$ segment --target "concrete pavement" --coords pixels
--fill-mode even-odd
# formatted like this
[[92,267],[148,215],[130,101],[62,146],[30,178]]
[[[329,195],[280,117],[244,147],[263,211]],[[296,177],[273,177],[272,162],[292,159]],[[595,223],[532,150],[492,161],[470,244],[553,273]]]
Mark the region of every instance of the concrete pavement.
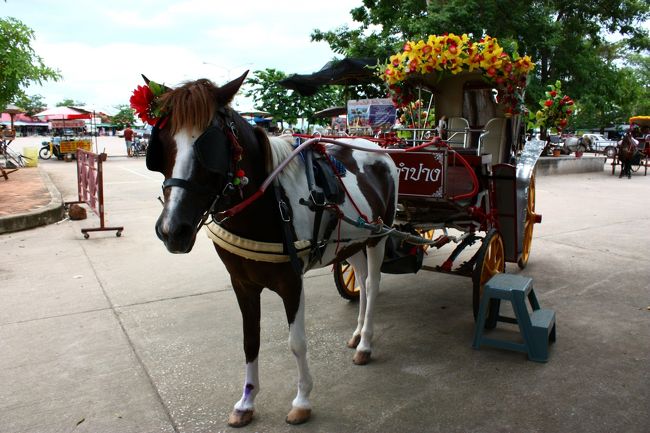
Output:
[[[523,354],[487,348],[471,350],[473,328],[470,279],[422,271],[415,275],[384,275],[378,304],[374,359],[367,367],[354,366],[345,344],[356,324],[356,306],[338,297],[328,268],[309,273],[306,280],[307,320],[310,364],[315,384],[312,395],[313,419],[303,426],[291,427],[283,422],[295,394],[296,366],[287,344],[287,327],[280,299],[268,291],[263,295],[262,344],[260,355],[260,387],[254,423],[238,431],[259,432],[646,432],[650,402],[650,272],[645,264],[650,254],[650,177],[635,175],[631,180],[614,178],[607,171],[537,178],[537,209],[544,221],[536,227],[531,259],[525,271],[509,264],[507,271],[531,276],[542,307],[556,310],[558,335],[547,364],[530,363]],[[112,156],[105,164],[106,225],[124,225],[122,238],[112,232],[94,233],[85,241],[79,229],[100,224],[95,216],[1,235],[0,290],[0,432],[203,432],[236,431],[226,426],[227,416],[241,392],[244,361],[239,310],[226,273],[207,238],[201,234],[191,254],[169,255],[152,230],[159,211],[160,175],[146,171],[143,160]],[[66,201],[76,198],[75,164],[47,160],[39,164]],[[442,263],[441,251],[424,259],[431,265]]]

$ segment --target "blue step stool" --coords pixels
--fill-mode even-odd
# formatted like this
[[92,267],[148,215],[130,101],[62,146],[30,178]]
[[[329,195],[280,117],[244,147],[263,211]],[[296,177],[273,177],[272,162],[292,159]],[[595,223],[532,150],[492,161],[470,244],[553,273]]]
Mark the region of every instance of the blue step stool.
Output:
[[[473,349],[479,349],[482,344],[498,348],[518,351],[527,353],[529,360],[537,362],[548,362],[548,345],[556,340],[555,311],[548,309],[541,309],[533,289],[532,278],[511,274],[497,273],[485,284],[475,328],[473,343]],[[523,343],[484,337],[485,323],[489,306],[492,299],[497,301],[492,303],[498,321],[518,324]],[[510,300],[516,318],[498,316],[501,300]],[[526,305],[526,298],[530,303],[533,312],[530,315]]]

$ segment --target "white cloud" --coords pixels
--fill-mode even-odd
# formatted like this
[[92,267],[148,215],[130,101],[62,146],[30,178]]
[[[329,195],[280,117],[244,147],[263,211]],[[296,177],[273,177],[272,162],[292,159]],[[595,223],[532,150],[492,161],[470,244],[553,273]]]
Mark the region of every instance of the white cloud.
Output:
[[7,16],[14,16],[34,30],[36,36],[33,46],[47,65],[59,69],[64,77],[61,82],[50,82],[27,89],[27,94],[42,94],[50,107],[67,97],[110,112],[114,106],[127,103],[133,89],[141,83],[141,72],[155,80],[172,86],[184,81],[204,77],[212,79],[219,84],[236,77],[247,69],[275,68],[288,73],[309,73],[317,70],[334,56],[326,43],[314,43],[309,40],[313,29],[329,30],[352,21],[348,12],[362,1],[330,0],[326,3],[306,2],[247,0],[244,8],[236,3],[212,0],[161,0],[94,2],[59,1],[33,0],[30,8],[15,0],[9,0],[3,7]]

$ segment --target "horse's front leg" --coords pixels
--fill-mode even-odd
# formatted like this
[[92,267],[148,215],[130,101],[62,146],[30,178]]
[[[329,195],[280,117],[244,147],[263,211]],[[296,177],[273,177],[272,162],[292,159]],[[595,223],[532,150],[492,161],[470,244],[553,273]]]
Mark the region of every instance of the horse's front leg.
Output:
[[307,345],[305,327],[305,297],[301,279],[298,287],[292,287],[288,292],[280,293],[283,300],[289,324],[289,346],[296,359],[299,374],[297,395],[292,402],[292,408],[285,421],[290,424],[301,424],[309,420],[311,413],[311,405],[309,399],[310,393],[313,387],[313,381],[309,370],[307,358]]
[[233,287],[235,291],[242,315],[243,322],[244,349],[246,360],[245,379],[242,397],[234,406],[233,410],[228,419],[228,424],[233,427],[242,427],[252,422],[254,411],[254,400],[259,391],[259,382],[258,359],[260,340],[260,295],[263,287],[252,284],[248,284],[232,279]]

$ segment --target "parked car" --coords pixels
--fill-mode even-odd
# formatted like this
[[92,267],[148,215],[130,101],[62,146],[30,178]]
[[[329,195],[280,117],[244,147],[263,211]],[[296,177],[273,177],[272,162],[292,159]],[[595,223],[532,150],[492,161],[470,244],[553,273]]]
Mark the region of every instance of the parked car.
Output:
[[582,139],[583,144],[587,145],[587,150],[592,151],[598,153],[604,153],[609,158],[613,158],[616,153],[617,142],[606,138],[601,134],[587,133],[589,134],[583,134]]

